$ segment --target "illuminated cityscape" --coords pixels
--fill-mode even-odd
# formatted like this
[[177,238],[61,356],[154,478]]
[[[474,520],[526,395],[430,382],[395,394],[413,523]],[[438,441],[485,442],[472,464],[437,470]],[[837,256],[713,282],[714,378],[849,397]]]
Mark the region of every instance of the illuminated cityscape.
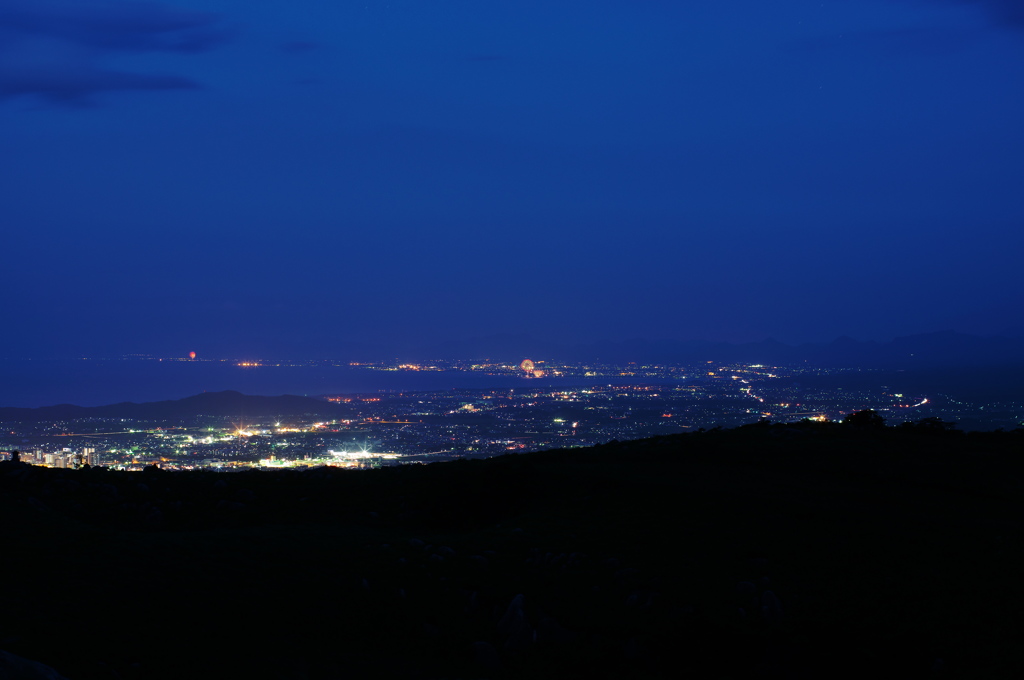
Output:
[[[452,362],[358,364],[360,372],[477,373],[511,381],[511,386],[320,395],[317,402],[334,410],[302,415],[256,417],[192,414],[187,417],[88,417],[59,420],[4,419],[0,452],[21,451],[22,461],[63,469],[98,465],[137,471],[153,465],[166,469],[302,469],[320,466],[363,468],[484,457],[549,449],[574,448],[721,427],[732,427],[763,420],[782,422],[838,420],[855,411],[873,408],[892,424],[935,417],[973,429],[1013,428],[1021,424],[1024,402],[977,402],[945,394],[890,387],[883,376],[864,371],[706,362],[686,365],[553,364],[528,358],[517,364]],[[235,364],[252,371],[281,363],[245,361]],[[556,386],[538,379],[547,376],[568,383]]]

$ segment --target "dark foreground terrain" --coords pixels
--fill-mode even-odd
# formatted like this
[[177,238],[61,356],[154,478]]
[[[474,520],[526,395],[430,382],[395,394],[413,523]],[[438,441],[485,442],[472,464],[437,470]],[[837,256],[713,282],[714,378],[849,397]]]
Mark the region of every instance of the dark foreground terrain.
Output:
[[205,473],[72,471],[0,462],[1,563],[0,650],[49,665],[70,680],[218,678],[564,678],[575,677],[814,678],[846,676],[968,678],[1015,677],[1024,664],[1024,431],[965,434],[936,427],[888,428],[809,424],[757,426],[491,459],[365,471]]

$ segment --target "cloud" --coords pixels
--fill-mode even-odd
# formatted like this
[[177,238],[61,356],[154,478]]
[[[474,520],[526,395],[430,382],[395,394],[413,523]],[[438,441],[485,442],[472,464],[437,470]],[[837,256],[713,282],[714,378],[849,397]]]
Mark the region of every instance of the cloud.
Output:
[[124,72],[103,67],[104,58],[137,53],[194,53],[210,50],[224,43],[230,36],[217,15],[176,9],[155,3],[120,0],[0,0],[0,100],[20,96],[33,96],[51,103],[81,105],[90,103],[92,95],[109,91],[135,91],[197,88],[199,84],[180,75]]
[[200,86],[190,79],[172,75],[141,74],[99,69],[83,69],[76,73],[60,68],[51,69],[40,68],[0,74],[0,99],[23,95],[34,95],[52,103],[80,106],[91,104],[90,96],[98,92],[181,89],[195,89]]

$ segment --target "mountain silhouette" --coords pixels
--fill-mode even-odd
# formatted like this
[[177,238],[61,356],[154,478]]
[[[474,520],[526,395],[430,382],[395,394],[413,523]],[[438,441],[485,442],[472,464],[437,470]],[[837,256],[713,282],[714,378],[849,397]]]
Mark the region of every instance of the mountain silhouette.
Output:
[[127,418],[141,420],[185,419],[203,416],[226,417],[243,415],[253,417],[275,416],[318,415],[337,417],[348,413],[344,407],[325,400],[295,395],[269,396],[246,395],[236,391],[227,391],[203,393],[181,399],[141,403],[126,402],[94,407],[85,407],[69,404],[32,408],[0,407],[0,421],[36,422],[50,420],[65,420],[87,418]]

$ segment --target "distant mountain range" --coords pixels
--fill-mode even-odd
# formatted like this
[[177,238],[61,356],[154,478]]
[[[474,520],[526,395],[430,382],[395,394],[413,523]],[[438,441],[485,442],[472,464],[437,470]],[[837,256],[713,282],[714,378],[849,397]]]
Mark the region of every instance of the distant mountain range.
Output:
[[846,336],[830,342],[789,345],[770,338],[760,342],[739,344],[706,341],[636,340],[574,345],[560,345],[541,341],[525,336],[496,336],[423,348],[409,354],[409,359],[491,359],[507,361],[526,357],[559,361],[597,361],[611,363],[668,363],[705,361],[777,364],[805,364],[824,367],[848,367],[902,369],[1012,365],[1024,365],[1024,337],[1013,334],[984,337],[948,331],[897,337],[889,342],[858,341]]
[[96,407],[85,407],[68,404],[32,408],[0,407],[0,421],[34,422],[66,420],[84,418],[125,418],[137,420],[157,420],[184,419],[202,416],[227,417],[251,417],[317,415],[339,417],[348,413],[345,407],[325,400],[301,396],[287,395],[273,397],[245,395],[234,390],[199,394],[181,399],[143,403],[126,402]]

